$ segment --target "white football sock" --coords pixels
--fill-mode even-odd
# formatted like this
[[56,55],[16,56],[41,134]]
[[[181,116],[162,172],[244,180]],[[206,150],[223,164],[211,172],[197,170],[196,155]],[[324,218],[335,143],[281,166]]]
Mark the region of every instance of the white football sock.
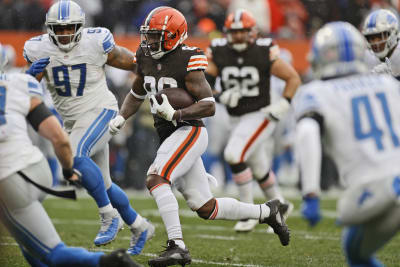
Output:
[[276,183],[276,179],[275,174],[271,171],[270,170],[268,178],[262,180],[265,180],[263,181],[259,181],[259,185],[265,196],[267,200],[275,199],[279,199],[283,204],[285,201],[283,195],[281,194],[279,186]]
[[144,221],[144,220],[143,216],[142,218],[138,213],[137,216],[135,220],[130,226],[131,229],[136,229],[141,232],[145,230],[146,224]]
[[162,184],[152,189],[151,193],[154,198],[156,202],[161,216],[167,231],[168,237],[169,240],[176,239],[183,239],[180,221],[179,216],[179,208],[178,203],[173,193],[172,194],[171,186],[167,184]]
[[111,204],[110,203],[106,205],[107,206],[101,207],[99,209],[99,213],[103,213],[101,214],[107,213],[113,211],[113,208]]
[[253,181],[252,173],[250,169],[251,168],[246,168],[246,169],[239,173],[234,173],[232,177],[236,184],[239,192],[239,197],[240,201],[248,203],[253,203],[253,185],[252,181]]
[[238,200],[231,198],[216,198],[216,206],[209,219],[235,220],[256,219],[262,219],[269,216],[270,212],[269,207],[264,204],[259,205],[240,202]]
[[265,196],[268,200],[275,199],[281,200],[280,201],[281,203],[285,203],[285,201],[283,195],[282,195],[278,186],[273,185],[267,188],[262,188],[262,190]]

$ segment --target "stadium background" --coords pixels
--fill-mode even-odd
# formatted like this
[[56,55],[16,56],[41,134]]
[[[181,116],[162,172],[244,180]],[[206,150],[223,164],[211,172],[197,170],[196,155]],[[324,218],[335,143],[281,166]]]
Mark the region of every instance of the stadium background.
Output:
[[[180,0],[160,1],[138,0],[76,0],[86,12],[87,20],[86,27],[95,26],[107,27],[112,31],[118,44],[135,51],[140,40],[138,29],[145,15],[156,6],[166,5],[175,7],[184,13],[189,25],[189,38],[187,44],[206,48],[212,38],[222,36],[224,19],[227,12],[237,4],[245,4],[249,9],[257,12],[257,17],[263,25],[260,29],[261,35],[274,37],[280,46],[287,49],[292,53],[294,66],[305,81],[307,77],[308,64],[306,59],[310,39],[315,31],[326,22],[338,20],[348,21],[359,28],[364,17],[372,10],[378,8],[389,8],[398,12],[400,8],[400,0],[202,0]],[[212,225],[198,218],[180,201],[183,230],[194,259],[192,266],[244,266],[248,267],[265,266],[344,266],[345,261],[340,248],[340,228],[335,226],[335,192],[332,200],[330,193],[323,196],[322,212],[325,220],[312,231],[301,218],[299,213],[300,197],[297,191],[287,191],[288,196],[295,205],[295,210],[288,222],[292,229],[292,244],[284,250],[273,238],[265,238],[265,230],[261,225],[248,235],[232,235],[233,222],[217,222]],[[110,157],[113,177],[118,183],[126,188],[143,189],[146,170],[156,151],[157,137],[152,125],[152,119],[148,112],[138,112],[125,133],[112,140]],[[24,42],[31,37],[45,32],[44,23],[46,12],[53,0],[0,0],[0,43],[12,45],[15,51],[15,67],[20,68],[25,65],[22,53]],[[63,240],[70,245],[81,246],[94,250],[91,238],[97,229],[98,221],[93,201],[87,198],[87,193],[80,192],[78,204],[52,198],[46,200],[44,204]],[[166,238],[159,215],[154,202],[146,192],[138,195],[136,190],[131,201],[139,212],[156,224],[157,228],[156,238],[145,249],[144,254],[134,259],[143,264],[161,250],[159,246]],[[27,266],[12,238],[2,232],[4,229],[0,225],[0,266],[18,267]],[[108,77],[109,87],[121,100],[129,89],[129,85],[132,78],[129,74],[118,72],[111,69]],[[399,254],[400,238],[396,237],[378,256],[387,266],[399,266],[400,258]],[[101,250],[109,251],[119,247],[126,247],[129,237],[129,232],[126,228],[119,236],[118,241]],[[325,161],[324,176],[334,179],[336,175],[334,169],[329,161]],[[210,244],[215,248],[210,252]],[[262,202],[262,198],[255,201]]]
[[[400,0],[241,0],[169,0],[161,1],[153,0],[149,1],[143,0],[75,0],[86,12],[86,27],[95,26],[107,27],[113,32],[116,42],[135,52],[140,41],[138,30],[146,14],[155,7],[165,5],[174,7],[181,11],[187,19],[189,31],[189,37],[186,43],[190,45],[206,49],[211,39],[223,36],[223,26],[226,15],[233,10],[239,7],[244,7],[253,13],[257,21],[260,35],[274,38],[280,46],[289,50],[293,59],[292,64],[305,81],[309,78],[307,56],[310,40],[314,32],[324,24],[330,21],[340,20],[347,21],[359,28],[364,17],[372,10],[378,8],[389,8],[397,12],[400,7]],[[157,147],[157,137],[152,126],[152,119],[147,112],[140,112],[134,118],[125,133],[113,139],[110,154],[112,177],[121,185],[126,188],[143,189],[146,170],[150,164]],[[22,68],[26,63],[22,55],[23,46],[25,41],[30,38],[47,31],[44,26],[45,15],[53,0],[0,0],[0,43],[11,45],[15,51],[15,67]],[[109,87],[116,95],[121,102],[129,89],[133,75],[111,69],[107,70]],[[287,159],[286,151],[278,151],[274,167],[279,169],[281,159]],[[336,176],[328,162],[327,173]],[[225,173],[221,179],[229,181],[229,173]]]

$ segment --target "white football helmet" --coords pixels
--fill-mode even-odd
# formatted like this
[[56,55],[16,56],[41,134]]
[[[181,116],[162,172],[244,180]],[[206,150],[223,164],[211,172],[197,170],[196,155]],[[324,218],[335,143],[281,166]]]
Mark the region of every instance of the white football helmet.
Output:
[[397,45],[398,41],[398,20],[395,14],[388,10],[384,9],[379,9],[369,14],[367,18],[365,19],[362,31],[368,42],[368,46],[375,54],[378,58],[383,59],[387,56],[390,51]]
[[3,72],[4,72],[5,67],[7,64],[8,60],[7,56],[6,47],[0,43],[0,73]]
[[[81,38],[81,33],[83,29],[85,22],[85,14],[81,8],[78,4],[72,1],[66,0],[61,0],[51,6],[46,16],[46,20],[45,24],[47,28],[48,33],[55,44],[62,50],[68,52],[78,43]],[[71,34],[56,34],[57,31],[64,29],[70,27],[74,29],[74,32]]]
[[367,68],[364,62],[364,54],[367,47],[365,38],[362,35],[354,26],[346,22],[333,22],[325,25],[319,30],[317,32],[313,38],[311,50],[309,55],[309,59],[316,78],[326,78],[345,75],[353,73],[367,72]]

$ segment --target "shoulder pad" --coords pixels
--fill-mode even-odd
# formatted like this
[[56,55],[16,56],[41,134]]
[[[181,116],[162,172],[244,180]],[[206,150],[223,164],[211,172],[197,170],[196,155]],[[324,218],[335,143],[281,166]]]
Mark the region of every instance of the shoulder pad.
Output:
[[184,52],[186,51],[189,58],[188,61],[187,67],[187,71],[200,70],[204,70],[207,68],[208,64],[207,58],[203,51],[201,49],[196,47],[182,46],[182,51]]
[[223,46],[227,45],[227,43],[228,43],[226,38],[216,38],[211,41],[211,45],[212,47]]
[[33,37],[25,42],[23,51],[23,55],[25,59],[28,63],[31,63],[35,61],[40,58],[41,58],[41,53],[39,52],[43,51],[43,42],[46,38],[47,41],[46,34],[44,34],[37,36]]
[[256,45],[261,46],[269,46],[273,44],[273,42],[271,38],[260,38],[256,40]]
[[97,27],[95,28],[86,28],[84,33],[88,36],[87,37],[92,39],[96,39],[97,41],[101,46],[102,51],[107,54],[108,53],[115,47],[115,42],[112,33],[106,28],[101,27]]
[[17,86],[14,88],[22,88],[19,90],[23,90],[25,95],[26,94],[27,94],[41,98],[43,97],[43,89],[39,82],[33,77],[30,75],[23,73],[13,73],[12,76],[11,80],[14,80],[20,84],[22,86]]

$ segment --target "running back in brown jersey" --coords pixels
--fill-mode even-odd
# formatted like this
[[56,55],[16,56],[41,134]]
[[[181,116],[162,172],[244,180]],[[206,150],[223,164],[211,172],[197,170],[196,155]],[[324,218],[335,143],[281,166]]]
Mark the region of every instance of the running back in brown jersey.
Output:
[[228,43],[226,37],[212,40],[209,51],[213,61],[216,65],[219,71],[219,75],[221,78],[222,91],[237,88],[242,95],[237,106],[233,108],[227,107],[228,113],[234,116],[238,116],[258,110],[263,107],[267,106],[270,102],[270,69],[271,65],[270,54],[270,49],[274,44],[271,38],[259,38],[253,43],[249,44],[248,49],[240,52],[233,49]]
[[[149,56],[145,56],[142,50],[139,48],[136,54],[137,66],[137,72],[144,77],[144,89],[150,94],[156,94],[162,90],[166,91],[172,88],[181,88],[187,91],[185,83],[185,76],[191,71],[204,71],[207,67],[207,59],[202,50],[196,47],[190,47],[185,45],[181,45],[171,52],[165,55],[160,59],[156,60]],[[200,120],[192,120],[180,122],[176,127],[170,122],[160,118],[156,115],[153,115],[154,119],[154,125],[162,141],[178,128],[184,125],[203,126],[203,122]]]

